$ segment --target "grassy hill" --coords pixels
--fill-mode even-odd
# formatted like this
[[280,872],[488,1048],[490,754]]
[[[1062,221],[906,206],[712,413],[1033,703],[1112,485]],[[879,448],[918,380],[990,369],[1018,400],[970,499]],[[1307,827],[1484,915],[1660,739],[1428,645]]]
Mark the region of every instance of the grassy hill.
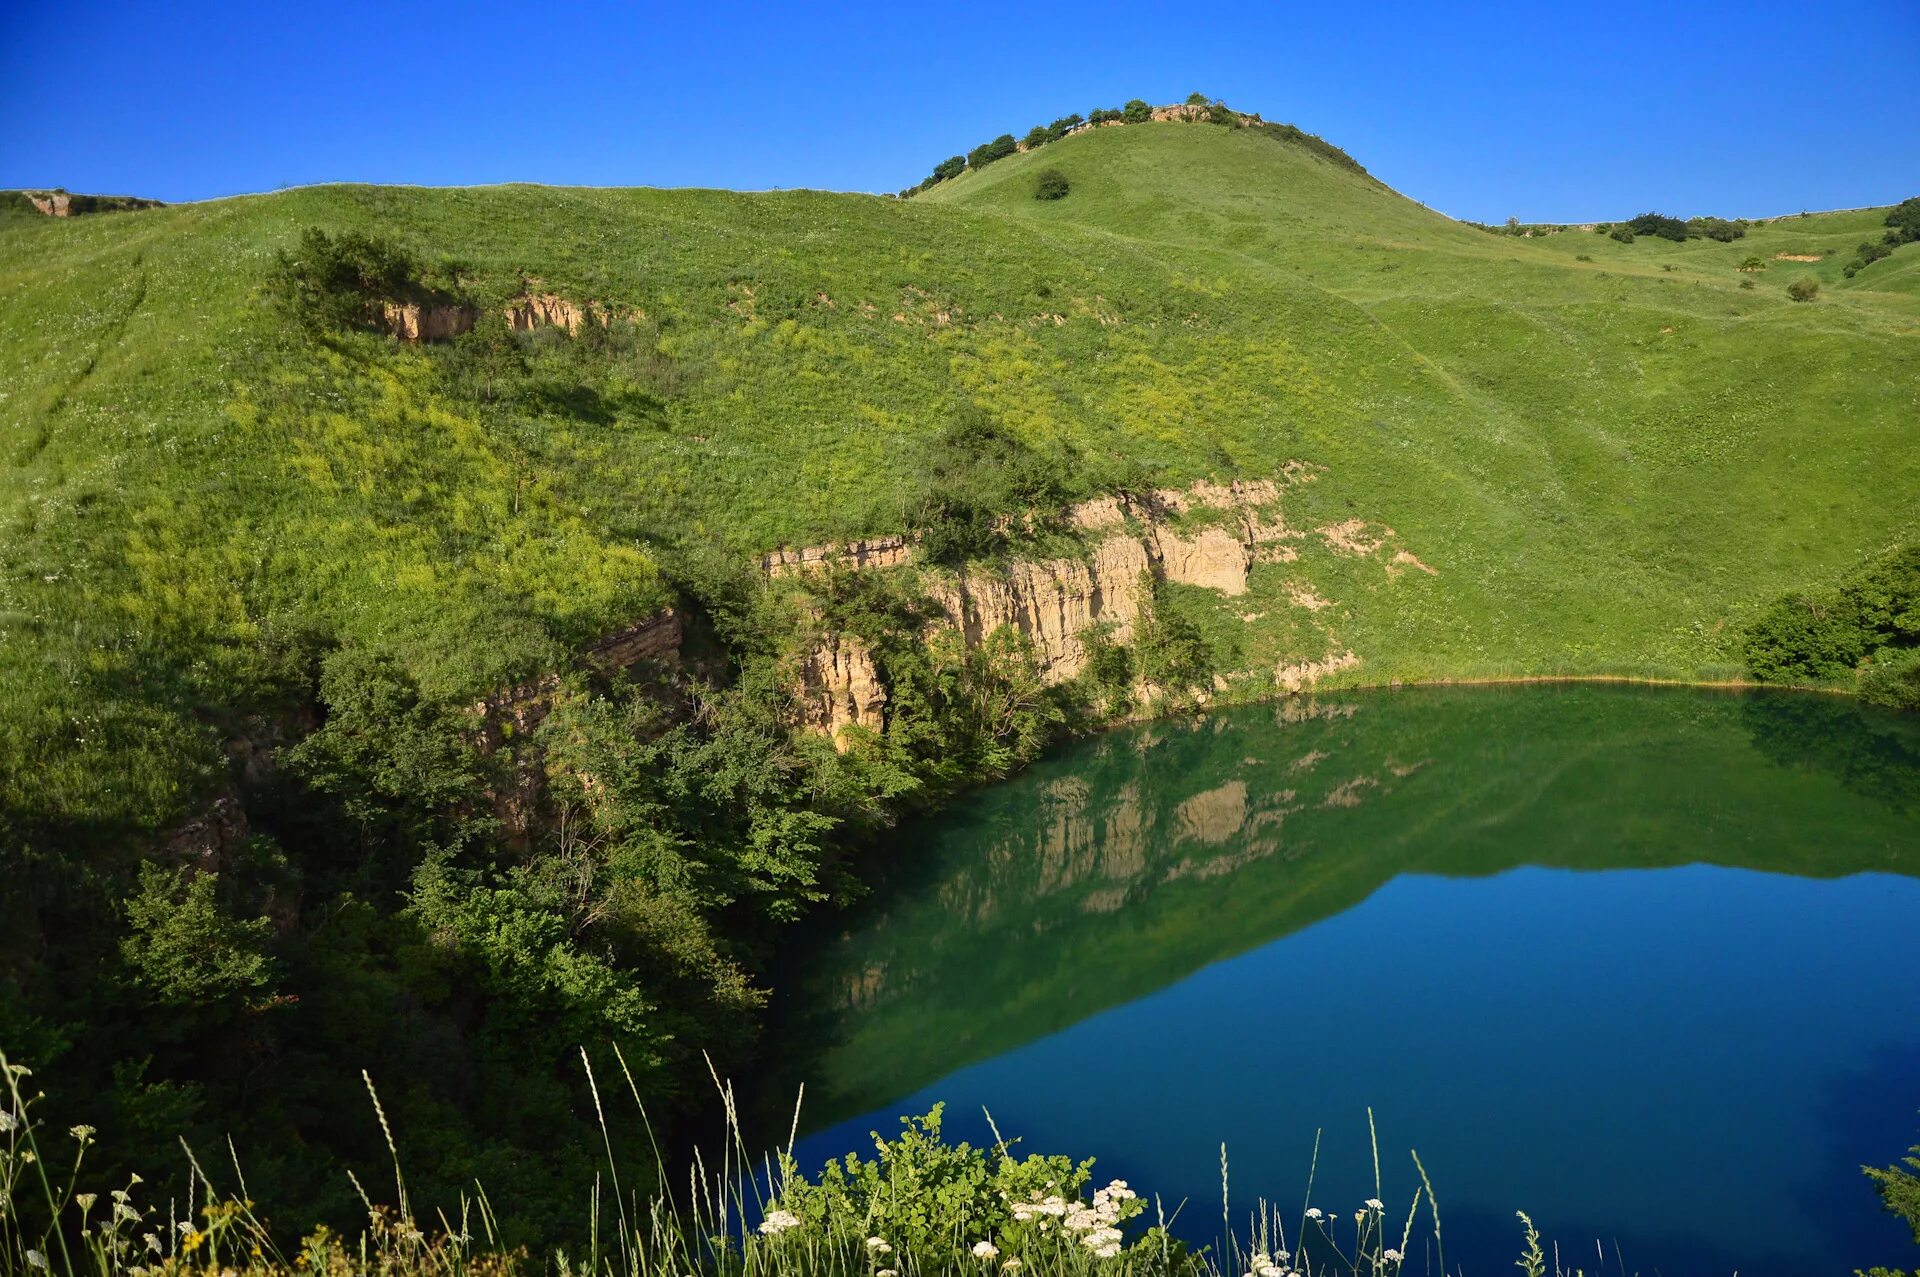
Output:
[[[0,904],[0,1035],[116,1089],[129,1130],[222,1122],[222,1099],[371,1058],[415,1082],[413,1120],[487,1126],[445,1144],[446,1182],[520,1150],[577,1089],[570,1043],[631,1031],[671,1064],[719,1020],[751,1022],[766,935],[806,904],[849,890],[835,859],[898,808],[1004,766],[1009,754],[904,733],[871,758],[788,741],[776,702],[808,607],[767,595],[750,564],[771,547],[903,530],[941,482],[927,460],[956,420],[985,418],[1048,467],[1059,499],[1319,466],[1320,480],[1286,493],[1289,524],[1387,526],[1430,573],[1303,544],[1297,562],[1256,566],[1246,596],[1175,586],[1168,597],[1233,671],[1353,650],[1349,681],[1551,672],[1729,673],[1741,625],[1784,589],[1831,580],[1920,521],[1920,301],[1913,245],[1846,281],[1839,265],[1876,213],[1821,214],[1760,225],[1735,244],[1493,235],[1440,216],[1308,147],[1247,131],[1160,122],[1085,131],[899,200],[827,193],[327,186],[94,218],[52,219],[0,207],[0,852],[13,887]],[[517,741],[476,762],[472,704],[503,687],[567,669],[593,641],[673,603],[692,619],[698,674],[664,698],[567,675],[577,711],[541,740],[602,756],[551,765],[551,782],[604,824],[583,844],[558,820],[516,841],[486,805],[549,756]],[[311,229],[386,237],[486,319],[458,341],[412,346],[365,327],[316,328],[288,310],[276,263]],[[223,796],[245,815],[246,850],[219,861],[220,899],[198,899],[186,851],[166,882],[138,876]],[[507,337],[498,309],[527,292],[601,305],[633,322]],[[327,1150],[357,1084],[261,1115],[261,1141]],[[621,902],[581,914],[553,875],[583,862]],[[977,669],[924,693],[946,724]],[[396,1043],[377,1026],[394,1004],[422,1022]],[[526,1024],[554,1034],[554,1058],[528,1065]],[[1826,283],[1813,303],[1789,302],[1786,282],[1811,272]],[[1068,176],[1065,199],[1032,198],[1039,168]],[[508,1114],[530,1076],[551,1074],[546,1100]],[[476,1074],[443,1079],[438,1061],[464,1051]],[[224,985],[193,974],[213,951]]]

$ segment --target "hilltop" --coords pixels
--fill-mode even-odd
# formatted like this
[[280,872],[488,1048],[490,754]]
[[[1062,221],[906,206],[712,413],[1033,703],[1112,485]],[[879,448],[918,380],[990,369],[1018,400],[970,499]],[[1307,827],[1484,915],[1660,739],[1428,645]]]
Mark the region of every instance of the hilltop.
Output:
[[1156,121],[1081,130],[946,179],[907,200],[827,193],[326,186],[99,218],[0,217],[0,725],[0,848],[11,876],[0,937],[0,1038],[109,1095],[123,1137],[166,1144],[180,1127],[283,1152],[265,1169],[326,1210],[346,1204],[331,1159],[380,1153],[360,1124],[359,1067],[391,1081],[389,1108],[424,1139],[417,1176],[441,1188],[512,1166],[532,1211],[568,1215],[589,1162],[575,1050],[581,1042],[621,1041],[648,1097],[670,1113],[711,1049],[724,1065],[750,1062],[771,945],[794,916],[851,896],[897,815],[1021,764],[1058,733],[1131,714],[1361,682],[1567,672],[1698,678],[1740,673],[1743,629],[1786,590],[1827,586],[1915,531],[1920,453],[1910,445],[1920,376],[1919,246],[1845,277],[1844,262],[1886,209],[1755,223],[1736,241],[1493,234],[1431,212],[1295,130]]

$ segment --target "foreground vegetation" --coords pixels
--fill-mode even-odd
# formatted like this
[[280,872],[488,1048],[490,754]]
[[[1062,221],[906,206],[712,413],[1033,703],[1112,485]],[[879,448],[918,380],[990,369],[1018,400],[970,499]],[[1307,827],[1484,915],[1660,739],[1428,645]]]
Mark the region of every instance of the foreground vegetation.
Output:
[[[1350,681],[1557,673],[1738,674],[1748,628],[1786,590],[1817,592],[1914,534],[1920,455],[1910,446],[1920,304],[1908,246],[1848,278],[1837,255],[1885,222],[1884,209],[1751,224],[1740,240],[1486,235],[1399,197],[1299,130],[1148,122],[1070,133],[959,171],[909,201],[828,194],[328,187],[106,217],[59,219],[0,209],[0,859],[0,1043],[72,1080],[53,1125],[99,1124],[102,1173],[154,1166],[178,1136],[210,1149],[232,1134],[259,1192],[339,1227],[362,1207],[337,1170],[381,1151],[355,1077],[379,1076],[423,1197],[452,1202],[471,1182],[514,1185],[498,1234],[507,1247],[568,1235],[598,1162],[578,1043],[614,1042],[663,1131],[700,1100],[706,1049],[727,1072],[751,1065],[772,948],[793,918],[858,895],[902,814],[1023,763],[1059,732],[1140,710],[1129,689],[1148,681],[1177,690],[1160,704],[1275,693],[1283,666],[1351,649]],[[1287,492],[1287,520],[1302,529],[1389,525],[1426,571],[1303,540],[1296,562],[1258,564],[1243,595],[1165,585],[1147,602],[1139,641],[1065,687],[1044,686],[1022,641],[928,642],[924,596],[888,575],[832,574],[807,591],[768,581],[756,564],[773,547],[910,531],[940,560],[1085,552],[1049,512],[1099,494],[1282,473],[1295,461],[1321,477]],[[823,628],[870,643],[890,685],[887,727],[844,752],[796,728],[796,670]],[[608,663],[599,644],[671,608],[686,633],[679,662]],[[471,309],[480,319],[444,343],[396,341],[385,304]],[[582,310],[585,323],[508,327],[508,306],[551,295]],[[1809,305],[1788,299],[1801,276],[1823,285]]]
[[[1416,1151],[1410,1155],[1421,1180],[1403,1214],[1380,1198],[1378,1139],[1374,1141],[1375,1195],[1351,1209],[1316,1206],[1311,1172],[1299,1215],[1262,1203],[1243,1224],[1232,1216],[1228,1150],[1221,1146],[1222,1210],[1216,1241],[1193,1249],[1174,1228],[1189,1203],[1169,1204],[1116,1179],[1094,1189],[1093,1161],[1025,1153],[997,1133],[989,1149],[945,1140],[939,1104],[888,1140],[875,1132],[871,1156],[850,1153],[809,1179],[788,1153],[750,1156],[724,1086],[729,1137],[716,1166],[695,1158],[686,1175],[657,1173],[653,1190],[622,1189],[622,1164],[588,1064],[605,1156],[605,1179],[596,1174],[579,1251],[537,1254],[502,1243],[496,1205],[481,1184],[470,1185],[453,1212],[410,1197],[400,1150],[370,1077],[365,1084],[385,1140],[394,1183],[391,1203],[347,1172],[366,1214],[359,1230],[311,1229],[298,1240],[251,1198],[238,1153],[210,1172],[191,1146],[181,1144],[189,1170],[184,1199],[158,1204],[145,1180],[130,1173],[119,1187],[96,1171],[97,1130],[80,1123],[61,1137],[42,1120],[30,1070],[0,1054],[0,1273],[8,1277],[156,1277],[163,1274],[504,1274],[546,1271],[614,1277],[752,1277],[755,1273],[899,1277],[900,1273],[1077,1274],[1107,1273],[1271,1277],[1392,1277],[1403,1272],[1448,1273],[1440,1203]],[[1901,1165],[1862,1168],[1889,1211],[1920,1232],[1920,1145]],[[1516,1210],[1517,1267],[1529,1277],[1548,1272],[1548,1251],[1530,1216]],[[1554,1246],[1554,1277],[1585,1270],[1562,1266]],[[1871,1277],[1907,1277],[1877,1267]]]

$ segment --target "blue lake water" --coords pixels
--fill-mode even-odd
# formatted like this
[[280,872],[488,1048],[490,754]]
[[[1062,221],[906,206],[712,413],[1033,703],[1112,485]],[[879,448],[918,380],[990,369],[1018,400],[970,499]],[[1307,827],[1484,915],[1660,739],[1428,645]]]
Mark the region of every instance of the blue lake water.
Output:
[[1895,1161],[1920,1135],[1920,733],[1913,720],[1805,698],[1572,689],[1352,694],[1145,727],[1079,744],[902,836],[902,870],[848,926],[813,939],[778,1010],[782,1086],[806,1082],[811,1123],[796,1153],[807,1170],[943,1100],[950,1134],[988,1139],[984,1110],[1027,1149],[1086,1156],[1181,1211],[1176,1230],[1199,1243],[1221,1234],[1221,1144],[1236,1228],[1261,1199],[1349,1213],[1375,1192],[1367,1110],[1378,1128],[1384,1197],[1403,1211],[1419,1181],[1408,1150],[1417,1150],[1437,1191],[1450,1270],[1511,1272],[1524,1208],[1569,1263],[1591,1271],[1801,1273],[1920,1259],[1901,1225],[1883,1212],[1858,1167]]

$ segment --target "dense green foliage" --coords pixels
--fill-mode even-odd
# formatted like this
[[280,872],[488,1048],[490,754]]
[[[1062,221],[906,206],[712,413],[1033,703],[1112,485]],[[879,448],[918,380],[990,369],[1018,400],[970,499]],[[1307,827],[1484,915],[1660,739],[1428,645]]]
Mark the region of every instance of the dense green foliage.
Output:
[[1044,200],[1056,200],[1065,197],[1070,191],[1070,184],[1065,175],[1054,169],[1046,169],[1035,176],[1034,193],[1036,198]]
[[1746,664],[1753,677],[1766,682],[1819,682],[1859,680],[1867,699],[1908,708],[1920,708],[1920,595],[1920,547],[1909,546],[1886,553],[1861,565],[1827,590],[1791,592],[1779,598],[1749,626],[1746,636]]
[[[594,1169],[574,1048],[618,1042],[663,1126],[689,1103],[704,1048],[725,1068],[750,1059],[771,949],[790,918],[855,893],[900,812],[1017,765],[1076,715],[1121,712],[1133,678],[1264,695],[1280,666],[1352,649],[1351,680],[1536,672],[1725,673],[1766,601],[1912,532],[1920,462],[1909,442],[1920,291],[1895,260],[1849,282],[1822,259],[1828,305],[1790,307],[1778,275],[1738,292],[1733,267],[1746,252],[1826,252],[1855,242],[1883,212],[1754,224],[1744,242],[1487,237],[1394,195],[1323,148],[1246,129],[1144,123],[1080,131],[945,179],[912,202],[815,193],[325,187],[105,218],[0,218],[0,911],[0,1042],[87,1088],[128,1163],[184,1134],[205,1148],[232,1132],[259,1182],[335,1218],[353,1204],[335,1168],[382,1156],[357,1070],[379,1079],[424,1191],[513,1175],[518,1237],[563,1227]],[[752,564],[773,547],[917,530],[934,559],[1085,551],[1056,525],[1058,502],[1212,478],[1272,478],[1297,459],[1322,477],[1286,492],[1298,560],[1255,564],[1244,597],[1180,586],[1157,592],[1142,645],[1100,654],[1085,686],[1045,687],[1022,638],[932,642],[910,586],[851,573],[804,593],[768,584]],[[843,753],[795,728],[796,666],[825,626],[867,639],[889,689],[887,729]],[[370,325],[376,304],[452,300],[480,314],[473,331],[431,346],[402,344]],[[688,631],[678,668],[600,662],[596,645],[671,605]],[[1356,519],[1389,526],[1430,571],[1339,552],[1318,530]],[[549,294],[582,308],[579,325],[508,326],[508,303]],[[1067,177],[1071,199],[1032,198],[1039,167]]]

